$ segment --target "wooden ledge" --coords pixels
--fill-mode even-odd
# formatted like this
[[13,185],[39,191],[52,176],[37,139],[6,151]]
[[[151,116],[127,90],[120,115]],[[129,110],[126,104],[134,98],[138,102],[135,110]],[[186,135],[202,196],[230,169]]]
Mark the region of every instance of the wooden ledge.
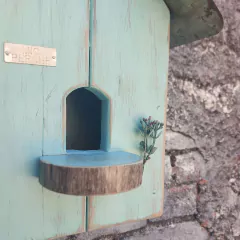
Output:
[[46,188],[52,191],[64,194],[84,196],[97,195],[117,194],[117,193],[129,191],[141,185],[142,181],[143,167],[143,162],[139,156],[131,153],[121,151],[115,152],[91,151],[75,151],[64,155],[44,156],[40,158],[40,183]]

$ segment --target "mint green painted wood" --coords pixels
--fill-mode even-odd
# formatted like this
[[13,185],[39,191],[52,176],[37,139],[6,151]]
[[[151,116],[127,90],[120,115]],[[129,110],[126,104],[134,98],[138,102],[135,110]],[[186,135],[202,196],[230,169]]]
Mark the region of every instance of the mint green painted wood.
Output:
[[[0,238],[6,240],[37,240],[84,231],[86,227],[86,218],[90,230],[101,227],[158,215],[161,213],[163,197],[163,136],[158,142],[159,149],[145,168],[143,183],[142,187],[131,192],[105,197],[90,197],[87,205],[86,198],[61,195],[42,188],[38,181],[38,160],[41,155],[65,154],[65,99],[68,93],[78,87],[88,86],[89,67],[88,62],[89,2],[76,0],[62,1],[27,0],[0,0],[0,44],[7,42],[57,48],[57,67],[45,67],[29,65],[7,64],[0,60],[0,103],[1,107],[0,126],[0,141],[2,145],[0,152],[3,160],[0,177],[1,212],[0,217]],[[92,69],[90,73],[91,91],[96,92],[102,91],[111,101],[112,116],[110,138],[103,143],[107,149],[109,139],[111,147],[110,152],[120,148],[138,155],[137,145],[141,139],[134,131],[138,118],[143,116],[150,115],[159,120],[164,121],[165,115],[164,107],[167,81],[169,12],[163,1],[131,0],[125,1],[103,0],[93,3],[95,15],[92,43]],[[86,216],[86,204],[90,213]],[[110,108],[106,105],[105,112]],[[0,52],[3,57],[3,47]]]
[[[88,0],[51,1],[39,0],[0,0],[0,52],[1,56],[0,65],[0,106],[1,110],[0,121],[0,140],[1,144],[0,153],[2,157],[0,175],[0,203],[1,207],[0,222],[0,239],[9,240],[41,240],[58,235],[71,234],[85,230],[85,198],[60,195],[42,188],[38,181],[38,158],[43,154],[59,154],[64,152],[63,111],[63,96],[69,88],[78,85],[87,85],[88,75]],[[3,42],[8,42],[31,45],[52,47],[57,49],[57,67],[47,67],[18,64],[8,64],[3,61]]]
[[68,151],[68,154],[59,155],[45,156],[41,157],[42,161],[58,166],[71,167],[81,167],[79,168],[86,167],[100,167],[115,166],[138,163],[138,162],[142,162],[142,161],[138,155],[121,151],[112,152],[98,151]]
[[[140,117],[151,115],[155,119],[159,120],[163,122],[165,118],[165,109],[168,67],[169,49],[169,23],[170,19],[168,9],[163,1],[147,0],[130,0],[126,1],[110,0],[103,0],[99,1],[94,1],[93,12],[95,13],[93,17],[92,70],[91,86],[103,91],[110,97],[112,106],[111,121],[111,149],[122,149],[134,153],[139,154],[138,145],[141,140],[141,136],[135,134],[135,128]],[[163,206],[163,198],[164,138],[163,136],[157,141],[158,149],[150,161],[146,165],[143,178],[143,183],[141,187],[130,192],[110,196],[90,197],[88,207],[88,228],[90,230],[124,222],[147,218],[157,216],[161,214]]]
[[45,29],[45,33],[48,37],[47,44],[50,44],[57,48],[57,67],[54,69],[48,68],[43,70],[44,94],[44,149],[43,151],[44,155],[64,153],[65,151],[65,133],[66,129],[64,116],[65,104],[65,99],[70,92],[76,88],[81,87],[88,87],[88,40],[89,24],[88,15],[89,13],[87,0],[82,1],[74,0],[66,2],[56,1],[58,2],[43,3],[46,5],[51,5],[51,20],[48,24],[50,25],[49,28]]

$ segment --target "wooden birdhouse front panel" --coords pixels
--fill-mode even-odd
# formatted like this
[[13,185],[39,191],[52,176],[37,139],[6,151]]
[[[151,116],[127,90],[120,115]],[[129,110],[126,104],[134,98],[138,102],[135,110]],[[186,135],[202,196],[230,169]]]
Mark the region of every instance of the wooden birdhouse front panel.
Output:
[[[111,114],[110,145],[112,151],[119,148],[132,153],[139,154],[139,144],[142,138],[137,129],[140,118],[151,115],[151,117],[165,123],[169,48],[169,31],[170,17],[168,9],[163,1],[153,1],[142,0],[134,1],[103,0],[99,1],[94,1],[93,10],[94,17],[92,32],[93,32],[91,78],[91,86],[105,92],[109,97],[111,104]],[[95,196],[89,197],[88,212],[88,229],[90,230],[119,223],[160,216],[163,209],[164,159],[164,133],[157,142],[157,150],[149,162],[147,162],[144,169],[142,186],[126,193],[108,196]]]
[[2,164],[0,179],[0,201],[2,212],[0,216],[0,238],[6,240],[34,239],[39,240],[77,233],[132,221],[160,216],[163,209],[164,161],[164,132],[156,141],[157,150],[143,168],[143,153],[139,149],[139,144],[143,139],[139,132],[139,120],[148,116],[165,123],[168,63],[169,53],[169,33],[170,15],[168,9],[163,1],[147,0],[131,0],[127,1],[111,0],[89,0],[49,1],[40,0],[8,1],[0,0],[0,38],[2,59],[0,61],[0,104],[2,113],[0,117],[0,133]]

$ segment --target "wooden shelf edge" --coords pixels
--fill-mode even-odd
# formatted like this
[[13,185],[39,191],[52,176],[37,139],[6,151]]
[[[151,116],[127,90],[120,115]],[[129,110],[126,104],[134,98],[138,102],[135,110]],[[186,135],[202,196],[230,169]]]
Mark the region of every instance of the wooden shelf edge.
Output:
[[84,196],[106,195],[111,194],[115,194],[132,190],[140,186],[142,182],[143,168],[143,162],[142,160],[134,162],[130,164],[126,164],[105,166],[74,166],[64,166],[53,164],[48,162],[43,159],[40,159],[40,173],[39,180],[41,185],[46,188],[50,190],[55,192],[69,195]]

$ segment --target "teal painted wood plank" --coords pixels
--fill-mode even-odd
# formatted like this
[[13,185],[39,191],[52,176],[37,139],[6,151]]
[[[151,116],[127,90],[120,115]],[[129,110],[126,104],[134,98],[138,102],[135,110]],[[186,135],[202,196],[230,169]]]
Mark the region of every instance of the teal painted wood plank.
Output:
[[[0,135],[2,163],[0,178],[0,202],[1,206],[0,223],[0,238],[6,240],[41,240],[60,235],[70,234],[85,231],[85,198],[61,195],[49,191],[42,188],[38,181],[38,168],[37,161],[43,153],[64,153],[63,108],[63,96],[69,89],[79,85],[87,86],[88,78],[88,0],[81,1],[75,0],[61,1],[27,0],[20,1],[14,0],[0,0],[0,53],[2,57],[0,61],[0,103],[1,107],[0,126]],[[47,67],[19,64],[8,64],[3,62],[3,46],[4,42],[50,47],[57,49],[57,67]]]
[[[1,110],[0,123],[0,139],[1,145],[0,152],[1,156],[0,193],[1,196],[0,201],[1,208],[0,221],[0,238],[8,240],[27,239],[44,239],[43,226],[42,189],[38,182],[37,174],[37,157],[42,154],[42,99],[41,95],[42,91],[41,81],[40,77],[41,69],[29,69],[26,67],[14,66],[5,66],[1,60],[0,67],[0,106]],[[40,91],[33,96],[32,91]],[[35,81],[32,81],[32,76],[36,76]],[[34,98],[34,102],[28,100]]]
[[[51,17],[51,21],[48,22],[49,27],[45,31],[47,44],[50,44],[57,48],[57,67],[53,70],[49,68],[43,70],[44,96],[44,122],[43,145],[43,155],[61,154],[65,153],[66,137],[65,138],[66,124],[66,114],[65,103],[67,95],[74,89],[79,87],[88,86],[88,44],[89,22],[88,13],[89,15],[89,5],[88,0],[81,1],[75,0],[69,1],[56,1],[44,2],[45,8],[49,9],[48,13]],[[85,231],[85,211],[86,199],[83,197],[76,197],[59,194],[50,191],[44,188],[43,190],[45,207],[44,212],[45,219],[52,219],[48,225],[45,225],[46,232],[53,231],[49,236],[58,235],[65,235]]]
[[[41,73],[42,68],[30,67],[25,65],[7,64],[3,63],[3,43],[6,41],[28,42],[37,43],[35,36],[41,41],[41,37],[38,32],[41,24],[39,21],[31,21],[38,13],[38,4],[28,1],[31,11],[26,15],[26,10],[23,5],[24,1],[20,3],[17,1],[4,1],[0,0],[0,53],[1,57],[0,66],[0,107],[1,111],[0,120],[0,139],[1,145],[0,152],[2,156],[1,160],[0,189],[0,203],[1,207],[0,222],[0,238],[8,240],[27,239],[43,239],[44,235],[43,230],[42,189],[38,182],[37,174],[37,157],[42,154],[42,119],[43,115],[42,100],[42,96],[43,90],[42,86]],[[32,35],[28,33],[30,28]],[[22,27],[24,24],[27,28]],[[29,35],[27,40],[26,35]]]
[[[165,108],[166,100],[168,66],[169,50],[169,23],[170,19],[169,12],[163,1],[133,0],[124,1],[112,0],[93,1],[93,4],[92,68],[92,73],[91,86],[103,91],[111,98],[111,134],[110,138],[111,149],[122,149],[139,155],[138,145],[141,140],[141,136],[137,135],[135,131],[139,118],[151,115],[153,118],[164,122],[166,114]],[[150,161],[146,165],[143,178],[143,183],[141,187],[130,192],[109,196],[90,197],[88,207],[88,228],[89,230],[141,219],[155,217],[161,215],[163,207],[164,150],[164,135],[157,141],[158,149]]]
[[[75,0],[69,1],[44,1],[44,8],[48,9],[48,13],[52,19],[44,24],[50,26],[45,29],[46,40],[46,44],[53,46],[57,49],[57,66],[55,69],[45,68],[43,72],[44,96],[43,102],[44,110],[43,155],[62,154],[66,152],[66,107],[65,103],[67,95],[74,89],[79,87],[88,86],[88,44],[89,22],[88,13],[89,15],[89,5],[88,0],[81,1]],[[45,232],[53,232],[47,236],[60,235],[65,235],[85,231],[85,211],[86,201],[85,197],[74,197],[55,193],[43,188],[44,198],[44,217],[49,222],[45,226]]]
[[88,45],[89,23],[88,15],[89,13],[89,5],[88,0],[81,1],[75,0],[69,1],[53,1],[44,3],[45,9],[48,9],[51,19],[49,22],[44,22],[49,26],[44,30],[44,34],[47,36],[45,44],[53,46],[57,48],[57,67],[53,69],[49,68],[44,69],[43,73],[44,93],[44,155],[64,153],[65,151],[65,131],[66,127],[65,110],[65,99],[70,92],[76,88],[81,87],[88,87],[88,52],[89,50]]

